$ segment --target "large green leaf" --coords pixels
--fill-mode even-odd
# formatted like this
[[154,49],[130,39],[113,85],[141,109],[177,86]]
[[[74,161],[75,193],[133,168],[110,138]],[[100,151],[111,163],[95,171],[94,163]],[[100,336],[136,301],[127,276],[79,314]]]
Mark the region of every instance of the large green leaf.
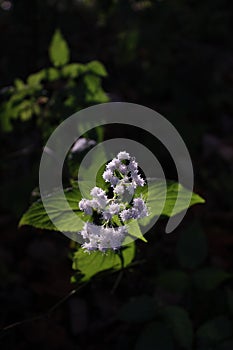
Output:
[[68,211],[64,205],[65,200],[63,196],[59,192],[47,197],[45,200],[48,213],[48,215],[46,211],[41,200],[35,201],[22,217],[19,223],[19,226],[28,225],[43,229],[54,230],[58,230],[51,221],[49,217],[50,216],[55,220],[60,230],[70,232],[76,232],[82,229],[83,225],[82,221],[80,219],[80,225],[81,226],[77,227],[77,222],[74,223],[73,217],[74,213],[79,216],[81,219],[85,220],[84,213],[80,212],[78,204],[81,198],[81,194],[77,188],[73,188],[65,190],[65,196],[72,210]]
[[187,312],[187,311],[180,307],[176,306],[168,306],[164,308],[163,308],[161,313],[164,320],[167,325],[171,330],[175,339],[180,346],[185,349],[192,349],[193,335],[193,330],[191,321]]
[[[129,245],[124,247],[121,252],[122,252],[122,262],[119,254],[111,250],[110,250],[105,254],[99,251],[95,251],[89,254],[83,251],[83,249],[79,249],[74,255],[72,268],[75,270],[79,270],[83,275],[82,281],[87,281],[93,276],[102,271],[111,269],[118,270],[129,265],[132,261],[135,255],[135,246],[134,242]],[[123,261],[123,266],[121,265]]]
[[177,243],[176,251],[178,260],[181,266],[185,268],[189,268],[192,269],[198,267],[205,259],[207,257],[208,251],[207,239],[198,223],[194,223],[187,228],[187,229],[183,231]]
[[70,53],[69,48],[66,41],[65,42],[64,38],[59,29],[57,29],[54,34],[49,48],[49,56],[51,61],[55,67],[59,67],[64,65],[68,63],[70,58]]
[[[148,182],[149,188],[149,193],[146,187],[141,190],[142,194],[147,197],[147,205],[150,209],[151,215],[147,217],[140,220],[141,225],[145,226],[156,216],[162,215],[170,217],[175,215],[192,206],[192,205],[206,202],[203,198],[187,189],[177,182],[169,181],[166,182],[162,180],[152,180]],[[190,198],[190,194],[191,196],[190,203],[189,201],[187,205],[187,198]],[[177,203],[176,203],[178,192],[179,194],[179,199]],[[176,207],[174,209],[175,203]]]

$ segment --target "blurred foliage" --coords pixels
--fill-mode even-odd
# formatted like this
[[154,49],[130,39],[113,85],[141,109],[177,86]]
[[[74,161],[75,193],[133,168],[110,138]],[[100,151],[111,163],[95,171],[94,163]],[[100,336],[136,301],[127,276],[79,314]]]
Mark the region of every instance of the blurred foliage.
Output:
[[[85,64],[70,62],[70,51],[68,45],[60,31],[56,30],[52,38],[49,48],[49,55],[52,65],[28,76],[25,82],[18,78],[14,80],[14,85],[1,90],[0,122],[1,150],[2,159],[1,166],[4,176],[1,180],[2,204],[3,208],[9,209],[18,216],[27,207],[27,198],[38,183],[37,178],[40,153],[45,142],[57,126],[70,115],[86,107],[99,103],[107,102],[109,99],[101,85],[103,78],[107,76],[107,72],[102,64],[95,60]],[[99,142],[103,140],[103,134],[100,127],[87,135]],[[13,175],[18,167],[18,161],[24,174],[16,179]],[[17,194],[13,207],[8,193],[15,190]]]
[[2,132],[9,132],[13,130],[13,125],[15,119],[24,122],[31,120],[34,126],[38,128],[41,132],[44,140],[47,139],[57,125],[68,116],[76,111],[97,103],[107,102],[108,98],[101,86],[101,79],[107,75],[107,73],[103,65],[97,61],[92,61],[86,64],[74,63],[69,63],[70,52],[67,44],[59,30],[54,33],[49,49],[49,55],[52,66],[41,70],[28,76],[25,83],[20,79],[16,79],[13,86],[2,91],[3,102],[1,105],[0,114],[1,128]]

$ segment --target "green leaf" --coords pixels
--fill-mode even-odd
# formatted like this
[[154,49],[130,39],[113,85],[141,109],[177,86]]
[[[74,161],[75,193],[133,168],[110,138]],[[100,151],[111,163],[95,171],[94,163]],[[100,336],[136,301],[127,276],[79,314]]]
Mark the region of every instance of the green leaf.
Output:
[[51,68],[47,68],[45,71],[45,76],[48,81],[52,81],[57,80],[60,78],[60,74],[59,70],[53,67],[49,67]]
[[107,72],[105,68],[102,63],[101,63],[98,61],[92,61],[87,64],[87,68],[90,72],[95,74],[99,76],[105,77],[107,76]]
[[212,290],[216,288],[228,279],[233,277],[233,275],[222,270],[218,268],[210,267],[206,267],[208,268],[204,268],[197,271],[193,274],[193,282],[196,287],[200,289],[208,291]]
[[152,322],[145,327],[139,336],[136,343],[135,350],[172,350],[174,349],[172,337],[170,332],[168,328],[161,322]]
[[135,244],[133,243],[127,246],[122,249],[123,265],[119,256],[116,252],[110,250],[105,254],[99,251],[95,251],[91,253],[87,253],[81,248],[74,254],[72,267],[74,270],[78,270],[84,275],[81,281],[87,281],[99,272],[111,269],[118,270],[129,265],[132,261],[135,255]]
[[190,279],[188,275],[184,272],[180,270],[166,270],[159,275],[156,280],[156,284],[168,291],[176,293],[182,293],[187,290],[190,285]]
[[[181,184],[171,181],[153,180],[148,182],[149,188],[149,193],[147,193],[147,189],[145,186],[142,190],[142,194],[147,197],[147,205],[151,210],[151,215],[147,217],[140,220],[140,224],[144,226],[148,225],[151,220],[156,216],[162,215],[170,217],[175,215],[187,209],[187,200],[192,192],[185,188]],[[188,207],[199,203],[203,203],[206,201],[198,195],[194,193],[192,193],[191,199],[188,205]],[[176,201],[178,193],[180,197],[177,204]],[[176,209],[173,208],[176,203]],[[163,205],[164,200],[165,200],[165,204]]]
[[[168,216],[173,216],[188,208],[187,207],[186,204],[186,200],[187,196],[189,196],[191,191],[190,191],[178,183],[170,181],[168,181],[167,186],[167,195],[165,205],[162,214]],[[190,199],[189,207],[196,204],[205,202],[205,200],[195,193],[192,193],[191,200]],[[173,209],[177,196],[178,192],[181,196],[181,197],[178,203],[179,204],[175,211],[173,213]]]
[[[59,192],[52,195],[45,199],[46,205],[49,209],[48,212],[53,219],[56,220],[58,226],[61,231],[72,232],[77,232],[83,228],[83,224],[80,219],[80,226],[77,227],[77,222],[74,223],[73,216],[74,213],[79,216],[83,220],[85,220],[85,215],[81,212],[80,212],[78,204],[81,198],[81,194],[77,188],[73,188],[65,191],[65,195],[68,202],[70,206],[73,211],[66,211],[64,204],[64,200]],[[47,213],[44,208],[42,201],[38,200],[39,201],[34,202],[24,215],[22,217],[19,223],[20,227],[24,225],[30,225],[37,228],[52,230],[58,230],[51,221]]]
[[[140,239],[145,242],[147,242],[147,241],[144,236],[143,236],[139,225],[137,221],[138,220],[132,220],[128,223],[127,224],[127,230],[129,234],[130,235],[136,238]],[[132,240],[132,238],[128,237],[126,239],[126,243],[128,239],[130,243]]]
[[14,84],[17,90],[20,91],[25,89],[26,87],[24,83],[21,79],[15,79]]
[[87,65],[76,63],[72,63],[68,65],[67,65],[62,68],[62,75],[66,78],[75,78],[79,77],[79,76],[87,71]]
[[100,77],[93,74],[88,74],[87,76],[86,74],[83,80],[86,92],[85,99],[87,103],[95,103],[93,102],[103,103],[109,101],[109,99],[106,94],[103,90],[101,84],[101,79]]
[[195,223],[190,225],[188,229],[182,232],[177,243],[176,251],[177,257],[179,262],[182,267],[187,268],[193,269],[197,267],[202,263],[203,263],[206,258],[208,253],[208,249],[207,240],[199,224]]
[[197,338],[202,342],[207,343],[211,343],[215,344],[216,342],[224,340],[232,336],[232,326],[231,322],[227,317],[223,316],[219,316],[209,321],[208,321],[199,327],[196,334],[197,334]]
[[70,58],[70,53],[69,48],[66,41],[65,42],[64,38],[59,29],[57,29],[54,34],[49,48],[49,56],[51,61],[55,67],[60,67],[68,63]]
[[101,87],[101,79],[98,77],[94,75],[90,74],[86,75],[85,74],[84,81],[85,85],[88,91],[94,95]]
[[176,306],[168,306],[164,308],[163,308],[161,312],[162,317],[165,322],[172,332],[174,337],[179,345],[181,347],[185,349],[192,349],[193,337],[193,330],[191,321],[187,312],[187,311],[180,307]]
[[42,70],[38,72],[33,74],[29,75],[27,79],[27,84],[30,86],[38,86],[39,84],[39,87],[41,82],[44,78],[45,80],[46,74],[46,70]]
[[118,316],[117,318],[122,321],[130,322],[134,323],[138,323],[150,321],[155,317],[155,300],[151,297],[147,295],[141,295],[143,296],[136,297],[132,299],[128,302],[122,306],[122,307],[119,311]]

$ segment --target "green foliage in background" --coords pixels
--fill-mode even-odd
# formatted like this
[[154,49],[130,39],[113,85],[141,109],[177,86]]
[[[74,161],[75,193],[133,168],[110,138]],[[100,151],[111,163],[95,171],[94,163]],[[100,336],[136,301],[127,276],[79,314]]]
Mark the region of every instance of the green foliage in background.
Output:
[[[2,161],[0,165],[1,174],[0,179],[1,183],[0,188],[2,199],[0,206],[19,217],[26,208],[30,194],[37,184],[38,170],[41,151],[47,139],[58,125],[65,119],[74,113],[84,108],[98,103],[107,102],[109,98],[102,88],[102,79],[107,76],[106,68],[100,62],[95,60],[87,63],[70,62],[71,53],[69,47],[60,30],[56,30],[49,46],[49,55],[51,66],[42,69],[30,75],[24,80],[17,78],[12,86],[4,88],[1,92],[2,102],[0,106],[0,141],[1,149],[0,153]],[[103,129],[99,127],[85,135],[99,142],[103,141]],[[16,193],[15,200],[12,205],[11,192]],[[14,177],[17,171],[18,176]]]
[[5,102],[1,104],[0,113],[1,128],[2,132],[9,132],[13,130],[15,120],[19,120],[22,122],[32,120],[41,132],[43,137],[47,138],[58,124],[72,113],[89,106],[98,103],[107,102],[108,98],[101,85],[102,78],[108,75],[103,65],[98,61],[92,61],[86,64],[76,63],[70,62],[70,51],[67,43],[59,30],[55,30],[49,49],[49,56],[52,66],[41,70],[28,76],[25,82],[20,79],[16,79],[13,86],[6,89],[4,96]]

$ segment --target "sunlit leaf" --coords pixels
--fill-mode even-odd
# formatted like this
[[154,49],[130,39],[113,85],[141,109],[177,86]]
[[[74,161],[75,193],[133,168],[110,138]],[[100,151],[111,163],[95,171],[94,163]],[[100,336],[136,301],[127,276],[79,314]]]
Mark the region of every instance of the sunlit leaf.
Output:
[[[189,190],[184,187],[180,184],[172,181],[154,180],[149,180],[149,194],[146,187],[141,190],[141,192],[144,196],[148,197],[146,203],[150,210],[151,214],[147,217],[140,220],[140,225],[146,226],[155,217],[160,215],[169,216],[167,217],[173,216],[187,209],[187,205],[190,207],[195,204],[201,203],[200,204],[205,202],[205,200],[195,193],[193,193]],[[187,200],[190,196],[191,193],[191,201],[187,204]],[[178,192],[179,194],[179,199],[178,203],[176,203]],[[176,205],[174,210],[175,203]]]
[[55,67],[59,67],[64,65],[69,62],[70,57],[70,53],[69,48],[66,41],[65,42],[64,38],[59,29],[57,29],[54,34],[49,48],[49,56],[51,61]]
[[85,220],[85,216],[79,209],[78,204],[81,198],[81,194],[77,188],[73,188],[65,191],[66,198],[72,210],[68,211],[64,208],[64,199],[60,193],[56,193],[50,196],[45,199],[48,212],[47,214],[41,200],[35,201],[22,217],[19,223],[19,226],[28,225],[43,229],[54,230],[59,230],[55,226],[51,221],[48,214],[55,220],[60,230],[68,232],[76,232],[82,229],[84,224],[80,220],[80,226],[77,226],[77,222],[74,223],[73,217],[74,213],[79,216],[83,220]]
[[87,64],[87,69],[91,72],[95,74],[103,77],[107,76],[107,72],[105,68],[102,63],[101,63],[98,61],[92,61]]
[[[72,267],[74,270],[78,270],[84,275],[82,279],[83,281],[87,281],[93,276],[102,271],[111,269],[118,270],[129,265],[132,261],[135,255],[135,247],[134,243],[129,244],[131,245],[125,246],[122,250],[122,257],[123,259],[122,262],[117,252],[110,250],[105,254],[99,251],[95,251],[91,253],[87,253],[81,248],[74,254]],[[123,261],[123,266],[121,265]]]

